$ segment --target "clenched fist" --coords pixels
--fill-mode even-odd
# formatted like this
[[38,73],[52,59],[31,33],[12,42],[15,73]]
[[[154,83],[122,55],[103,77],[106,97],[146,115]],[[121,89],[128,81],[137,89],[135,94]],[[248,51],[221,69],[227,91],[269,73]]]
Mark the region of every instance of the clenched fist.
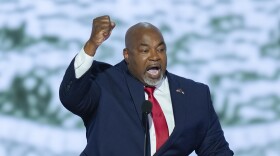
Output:
[[115,23],[111,21],[109,16],[105,15],[107,16],[104,16],[98,17],[93,20],[92,29],[91,35],[89,39],[86,43],[84,49],[87,54],[91,56],[94,56],[95,53],[97,48],[110,36],[112,31],[115,26]]

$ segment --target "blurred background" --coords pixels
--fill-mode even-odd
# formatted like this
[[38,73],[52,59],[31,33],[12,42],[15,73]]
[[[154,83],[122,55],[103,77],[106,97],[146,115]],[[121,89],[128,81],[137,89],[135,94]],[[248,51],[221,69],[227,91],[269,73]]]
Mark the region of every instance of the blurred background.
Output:
[[237,156],[280,156],[280,9],[280,0],[171,0],[167,1],[157,0],[44,0],[37,1],[25,0],[0,0],[0,156],[78,156],[86,145],[85,129],[80,118],[69,113],[60,103],[58,93],[59,86],[67,66],[89,37],[91,30],[92,19],[101,15],[110,15],[112,20],[116,22],[116,26],[110,38],[100,47],[96,56],[96,60],[114,64],[122,60],[122,50],[124,46],[124,36],[126,31],[131,25],[144,21],[152,23],[161,29],[165,38],[168,48],[168,70],[181,76],[193,79],[208,84],[211,90],[214,106],[219,116],[227,140]]

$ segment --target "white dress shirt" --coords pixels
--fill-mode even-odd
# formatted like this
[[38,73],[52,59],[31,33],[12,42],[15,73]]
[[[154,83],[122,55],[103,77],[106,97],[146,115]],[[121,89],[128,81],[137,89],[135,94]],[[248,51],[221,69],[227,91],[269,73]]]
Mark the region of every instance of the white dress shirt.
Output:
[[[168,80],[167,77],[156,87],[156,88],[154,92],[154,96],[157,100],[160,105],[166,119],[167,125],[168,125],[169,135],[170,136],[175,126],[173,111],[172,106],[170,93]],[[149,113],[150,135],[151,151],[151,155],[153,155],[156,151],[156,137],[155,130],[152,118],[150,114]],[[148,96],[146,92],[145,93],[145,99],[148,100]]]
[[[170,136],[175,126],[173,111],[170,94],[169,85],[167,77],[163,79],[163,80],[156,88],[154,92],[155,97],[159,103],[164,114],[167,122],[169,132],[169,136]],[[86,54],[83,48],[82,49],[77,55],[76,55],[74,63],[75,73],[76,78],[80,78],[91,66],[94,59],[93,57]],[[153,121],[151,115],[149,115],[149,126],[151,150],[151,155],[155,154],[156,150],[156,138],[154,126]],[[145,99],[148,100],[148,96],[146,92],[145,95]]]

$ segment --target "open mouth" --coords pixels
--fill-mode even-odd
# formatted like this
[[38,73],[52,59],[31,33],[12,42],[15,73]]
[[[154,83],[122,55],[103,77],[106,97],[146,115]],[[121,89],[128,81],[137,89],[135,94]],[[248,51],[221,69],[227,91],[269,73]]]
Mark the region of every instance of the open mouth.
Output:
[[153,78],[158,78],[159,74],[160,76],[161,66],[159,65],[152,65],[148,66],[146,70],[149,75]]

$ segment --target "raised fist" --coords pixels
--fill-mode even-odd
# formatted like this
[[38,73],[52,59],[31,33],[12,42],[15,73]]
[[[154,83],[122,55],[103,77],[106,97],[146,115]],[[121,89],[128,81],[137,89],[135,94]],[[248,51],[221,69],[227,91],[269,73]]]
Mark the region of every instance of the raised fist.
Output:
[[98,17],[93,20],[92,29],[91,35],[85,46],[85,52],[89,55],[93,56],[94,55],[97,48],[107,39],[108,39],[111,34],[112,31],[115,26],[115,23],[111,21],[109,16],[105,15],[107,16],[104,16]]

